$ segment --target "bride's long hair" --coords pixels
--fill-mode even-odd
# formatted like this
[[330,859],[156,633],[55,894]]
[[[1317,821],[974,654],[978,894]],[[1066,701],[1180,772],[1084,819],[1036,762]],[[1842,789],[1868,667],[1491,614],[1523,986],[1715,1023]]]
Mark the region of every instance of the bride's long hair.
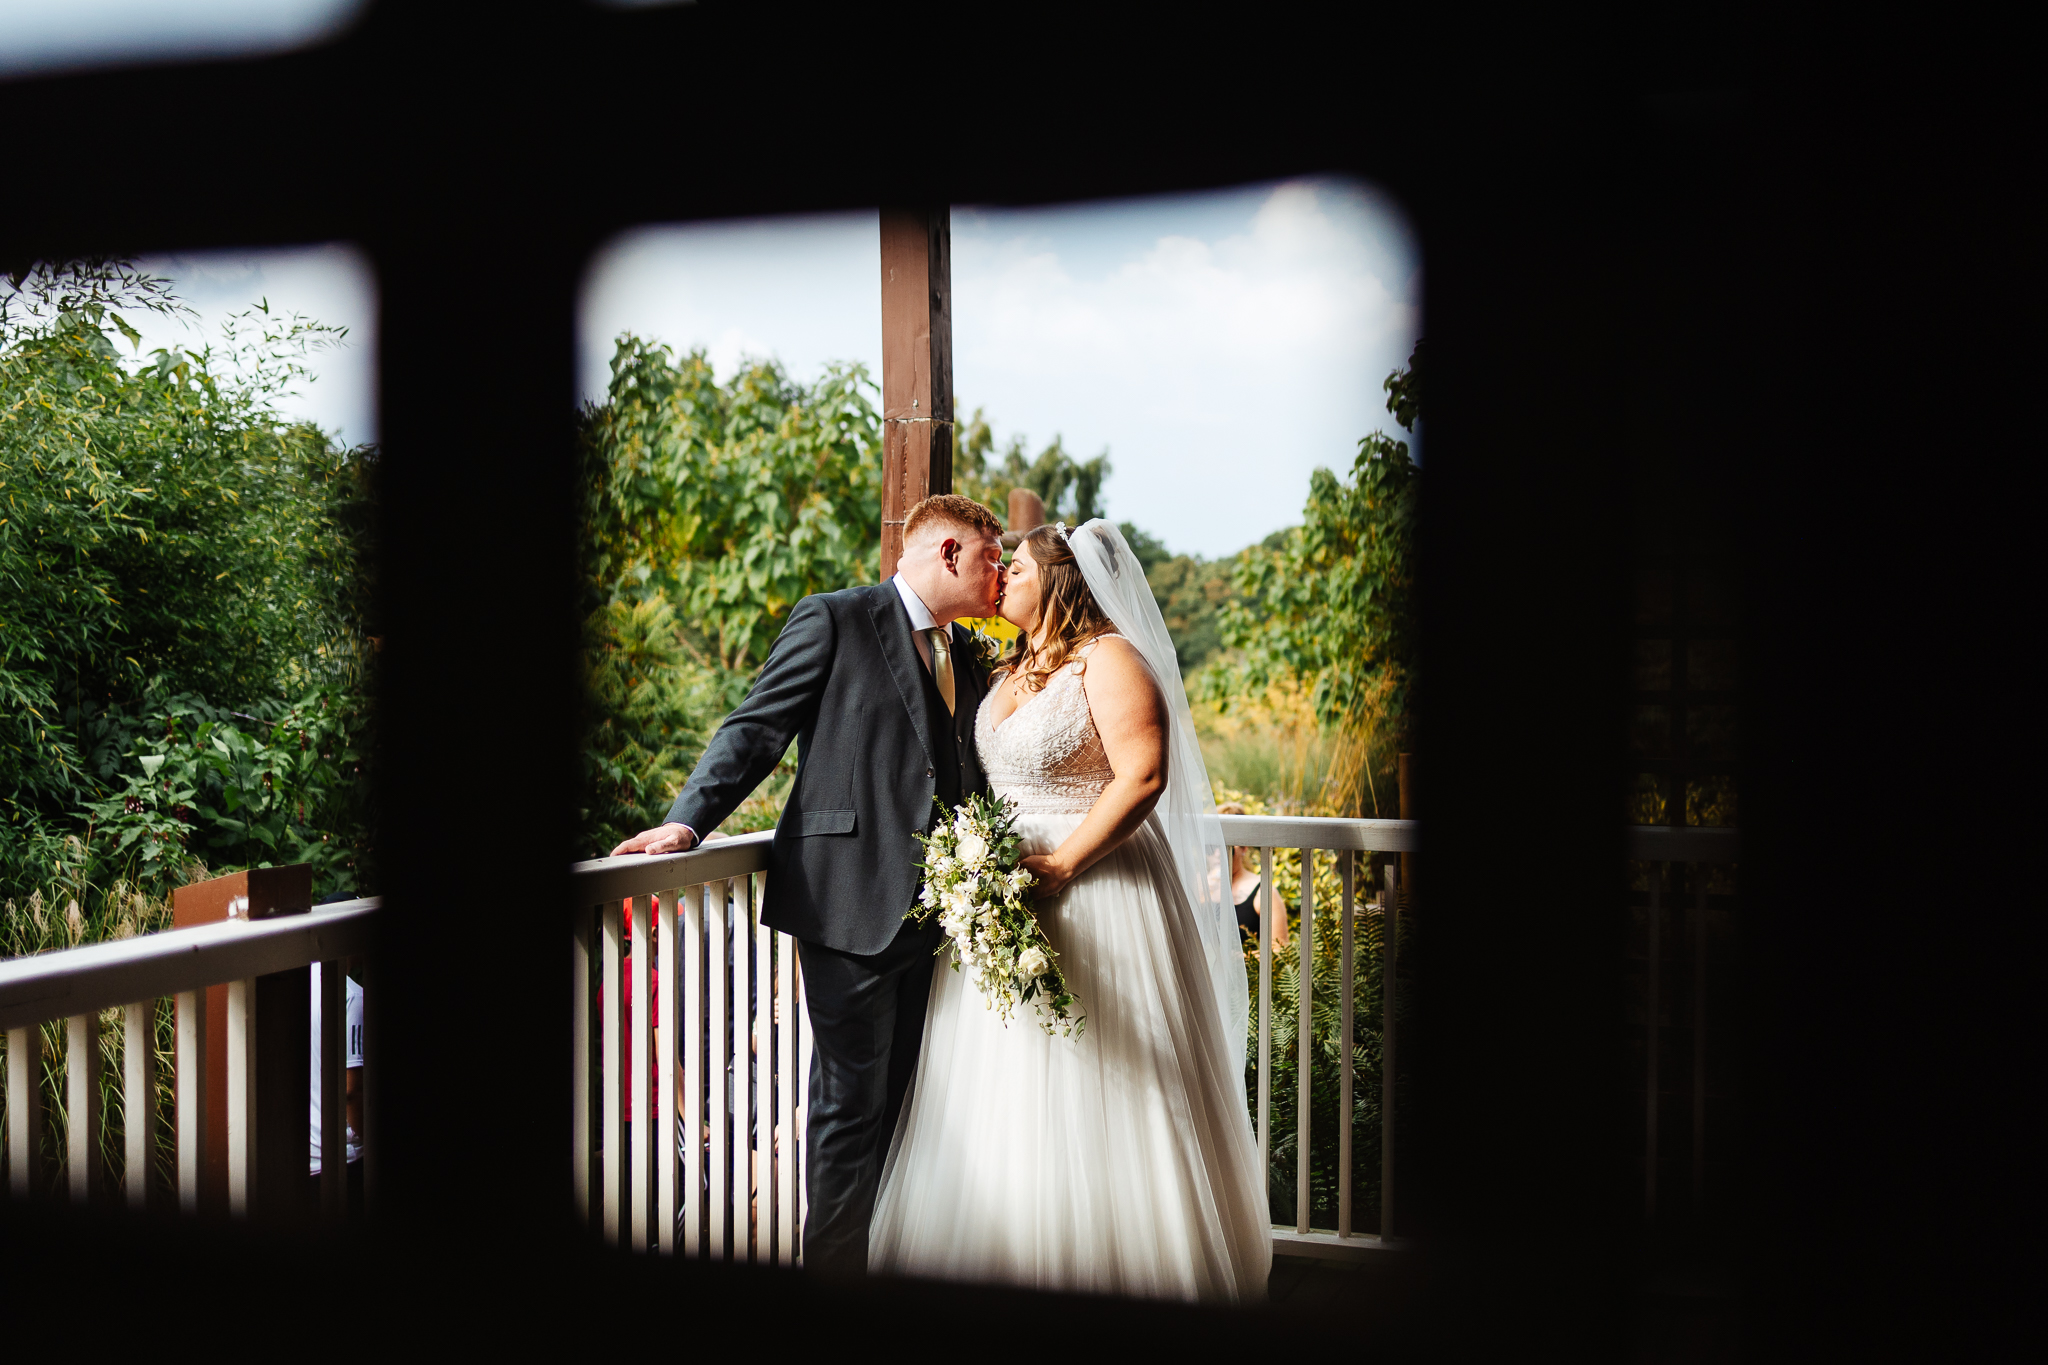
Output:
[[1045,524],[1024,535],[1019,548],[1028,547],[1041,576],[1041,594],[1037,618],[1020,635],[1015,652],[1007,662],[1011,674],[1027,692],[1037,692],[1089,642],[1116,631],[1088,586],[1065,537],[1057,527]]

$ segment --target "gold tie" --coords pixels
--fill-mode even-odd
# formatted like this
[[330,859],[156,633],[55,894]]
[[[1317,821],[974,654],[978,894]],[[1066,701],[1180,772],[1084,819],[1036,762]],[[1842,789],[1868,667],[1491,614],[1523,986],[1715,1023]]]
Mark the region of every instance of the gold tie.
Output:
[[933,628],[928,632],[932,649],[932,667],[935,684],[951,716],[955,710],[955,681],[950,658],[948,631],[943,628]]

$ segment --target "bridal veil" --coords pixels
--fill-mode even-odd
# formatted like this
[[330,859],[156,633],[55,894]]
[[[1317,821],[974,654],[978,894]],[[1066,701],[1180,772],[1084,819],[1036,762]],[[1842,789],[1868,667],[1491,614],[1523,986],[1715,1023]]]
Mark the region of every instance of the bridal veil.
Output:
[[1139,563],[1121,532],[1106,520],[1094,519],[1067,534],[1067,541],[1088,586],[1105,615],[1138,650],[1168,705],[1167,786],[1155,809],[1200,931],[1236,1076],[1242,1076],[1246,1062],[1248,994],[1236,911],[1228,899],[1228,872],[1211,882],[1211,868],[1228,868],[1210,781],[1180,674],[1173,642]]

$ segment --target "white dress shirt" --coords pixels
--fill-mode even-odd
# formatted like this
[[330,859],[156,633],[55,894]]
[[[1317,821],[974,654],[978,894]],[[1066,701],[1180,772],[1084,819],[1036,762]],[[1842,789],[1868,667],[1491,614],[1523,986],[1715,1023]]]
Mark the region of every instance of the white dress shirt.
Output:
[[931,642],[926,632],[939,628],[923,601],[899,573],[890,580],[901,598],[906,609],[913,634],[913,639],[921,659],[929,672],[932,668]]

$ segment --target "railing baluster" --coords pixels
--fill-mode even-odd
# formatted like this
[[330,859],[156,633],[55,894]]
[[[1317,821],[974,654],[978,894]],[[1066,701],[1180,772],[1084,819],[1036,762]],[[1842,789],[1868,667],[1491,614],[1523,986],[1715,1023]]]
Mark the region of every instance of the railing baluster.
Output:
[[[634,925],[634,980],[613,979],[620,1004],[602,1024],[584,1009],[584,1027],[612,1028],[634,1013],[603,1061],[616,1070],[606,1098],[619,1110],[628,1102],[663,1128],[636,1132],[609,1174],[617,1234],[628,1198],[635,1204],[628,1240],[637,1248],[799,1266],[807,1201],[809,1071],[816,1045],[808,1027],[800,945],[759,922],[767,838],[761,837],[672,867],[718,869],[725,877],[646,900],[649,928]],[[1387,835],[1397,853],[1413,848],[1413,822],[1333,821],[1291,817],[1228,817],[1223,828],[1259,851],[1262,932],[1256,945],[1259,1045],[1253,1097],[1262,1168],[1271,1194],[1274,996],[1279,944],[1291,911],[1301,916],[1294,960],[1301,986],[1296,998],[1295,1218],[1273,1230],[1276,1242],[1326,1244],[1359,1240],[1356,1176],[1361,915],[1380,913],[1382,992],[1381,1236],[1394,1231],[1400,935],[1399,876],[1391,866],[1376,897],[1368,843]],[[1337,857],[1337,1043],[1336,1236],[1315,1231],[1313,1043],[1318,990],[1316,855],[1325,849]],[[660,884],[646,870],[601,863],[577,867],[616,900]],[[1282,904],[1275,881],[1277,853],[1297,847],[1301,871],[1299,904]],[[656,1070],[651,1083],[620,1057],[630,1037]],[[605,1135],[602,1122],[589,1130],[616,1148],[627,1134]],[[627,955],[621,950],[596,975],[619,971]],[[591,1073],[600,1069],[594,1047],[581,1049]],[[670,975],[672,990],[664,997],[658,975]],[[1717,855],[1727,844],[1702,845]]]
[[629,1225],[632,1250],[645,1251],[649,1245],[651,1151],[650,1134],[656,1125],[650,1102],[652,1007],[650,989],[650,926],[651,898],[635,898],[632,904],[631,949],[631,1002],[627,1051],[630,1077],[631,1116],[629,1146],[630,1177],[627,1183],[631,1206]]
[[707,885],[706,923],[707,927],[708,983],[706,998],[708,1021],[707,1096],[710,1124],[708,1221],[706,1255],[713,1260],[724,1259],[727,1246],[730,1170],[727,1143],[728,1130],[729,1060],[727,989],[727,932],[729,883],[722,880]]
[[1353,1196],[1354,1016],[1355,988],[1354,939],[1355,874],[1358,855],[1349,850],[1337,854],[1341,889],[1340,916],[1340,1068],[1338,1176],[1338,1237],[1345,1238],[1352,1236]]
[[663,1255],[674,1254],[677,1213],[677,1096],[676,1089],[678,996],[684,986],[678,960],[676,893],[666,892],[655,898],[657,933],[656,962],[661,978],[656,990],[655,1016],[657,1099],[649,1119],[651,1135],[655,1138],[657,1178],[656,1219],[656,1246]]
[[573,1182],[578,1225],[587,1229],[591,1223],[592,1140],[591,989],[594,917],[590,906],[579,905],[572,914],[572,1126]]
[[1644,1209],[1646,1219],[1655,1217],[1658,1193],[1660,1057],[1659,1048],[1661,954],[1661,894],[1665,871],[1664,864],[1656,864],[1651,872],[1647,926],[1646,1003],[1646,1075]]
[[1695,1214],[1701,1211],[1704,1193],[1706,1086],[1707,891],[1702,871],[1695,867],[1693,874],[1696,880],[1693,932],[1693,1084],[1691,1201]]
[[795,1238],[795,1264],[801,1266],[804,1261],[803,1240],[808,1214],[808,1110],[809,1088],[815,1043],[808,1017],[800,952],[792,939],[791,946],[797,959],[796,982],[797,1015],[801,1022],[798,1035],[797,1078],[798,1101],[794,1135],[797,1145],[797,1232]]
[[617,1245],[621,1237],[622,1178],[624,1171],[622,1096],[622,990],[621,973],[622,901],[608,897],[601,910],[602,1081],[601,1181],[604,1237],[607,1245]]
[[[168,995],[174,1003],[175,1199],[181,1212],[282,1217],[299,1207],[307,1155],[308,1049],[334,1045],[348,1026],[339,956],[366,950],[376,904],[368,902],[256,923],[244,918],[165,931],[130,942],[92,944],[0,963],[0,999],[6,1000],[9,1084],[7,1161],[11,1188],[18,1195],[58,1194],[77,1207],[114,1199],[138,1211],[154,1204],[161,1125],[156,1089],[163,1069],[155,1050],[160,1003]],[[347,1162],[345,1065],[323,1067],[325,1143],[344,1178]],[[61,1038],[63,1080],[57,1102],[66,1117],[62,1136],[44,1132],[47,1029]],[[326,961],[323,984],[333,989],[324,1037],[316,1040],[305,1023],[311,1001],[309,972]],[[108,1075],[108,1010],[121,1011],[118,1078]],[[110,1103],[121,1113],[120,1154],[107,1147]],[[42,1019],[21,1009],[23,1004],[56,1007]],[[59,1150],[46,1162],[42,1144],[54,1136]],[[209,1009],[209,996],[226,1007],[217,1015]]]
[[1382,1094],[1382,1167],[1379,1235],[1383,1241],[1393,1236],[1395,1148],[1396,1049],[1396,1003],[1400,926],[1396,869],[1390,862],[1385,869],[1383,887],[1384,908],[1382,918],[1383,947]]
[[317,965],[321,1000],[320,1031],[321,1141],[322,1165],[319,1192],[322,1217],[331,1221],[344,1221],[347,1213],[347,1141],[346,1068],[347,989],[346,963],[338,960],[325,960]]
[[178,1198],[181,1211],[189,1216],[198,1212],[211,1125],[207,1091],[220,1080],[208,1074],[207,1058],[208,1048],[205,988],[178,993],[176,1000],[174,1071],[178,1166]]
[[756,1213],[755,1260],[761,1263],[771,1262],[776,1190],[773,1175],[774,1131],[774,1009],[772,965],[772,929],[759,922],[759,907],[763,900],[765,875],[757,876],[755,945],[756,953],[754,1052],[755,1098],[754,1108],[754,1172]]
[[684,1179],[683,1198],[684,1216],[683,1253],[693,1257],[703,1252],[704,1188],[704,1111],[707,1076],[705,1060],[705,903],[708,888],[700,884],[684,891],[683,970],[678,992],[683,1013],[684,1093],[683,1116]]
[[31,1025],[7,1031],[9,1081],[8,1150],[9,1186],[11,1197],[25,1200],[35,1194],[36,1175],[40,1160],[40,1139],[43,1123],[40,1077],[40,1026]]
[[383,993],[367,989],[362,996],[363,1018],[360,1045],[351,1049],[364,1057],[358,1085],[360,1089],[358,1109],[362,1120],[358,1138],[362,1153],[364,1215],[366,1220],[375,1219],[380,1209],[380,1174],[382,1166],[377,1137],[380,1088],[380,1038],[378,1014]]
[[124,1190],[127,1207],[139,1211],[147,1209],[150,1177],[153,1164],[156,1110],[155,1000],[127,1004],[123,1009]]
[[1312,986],[1314,925],[1313,848],[1303,846],[1300,850],[1300,928],[1297,940],[1299,981],[1297,1021],[1297,1151],[1296,1211],[1297,1231],[1305,1235],[1311,1228],[1311,1067],[1313,1052]]
[[777,933],[774,940],[777,959],[776,1026],[776,1091],[777,1097],[776,1158],[777,1263],[786,1266],[794,1263],[795,1159],[798,1139],[795,1130],[795,1056],[799,1015],[795,995],[795,939]]
[[66,1018],[67,1182],[71,1204],[89,1206],[98,1196],[100,1181],[100,1021],[97,1011]]
[[255,1083],[257,1027],[256,983],[252,977],[227,983],[227,1089],[228,1206],[231,1217],[246,1218],[251,1212],[257,1148]]
[[1273,880],[1273,849],[1263,846],[1260,850],[1262,875],[1260,890],[1262,901],[1259,940],[1259,999],[1257,1073],[1257,1123],[1263,1200],[1270,1202],[1270,1079],[1273,945],[1276,899]]
[[750,969],[752,950],[752,876],[742,876],[734,881],[735,899],[732,914],[731,1058],[730,1089],[732,1108],[730,1147],[732,1159],[732,1261],[751,1261],[751,1167],[750,1112],[751,1086],[749,1013],[752,1001],[752,977]]

